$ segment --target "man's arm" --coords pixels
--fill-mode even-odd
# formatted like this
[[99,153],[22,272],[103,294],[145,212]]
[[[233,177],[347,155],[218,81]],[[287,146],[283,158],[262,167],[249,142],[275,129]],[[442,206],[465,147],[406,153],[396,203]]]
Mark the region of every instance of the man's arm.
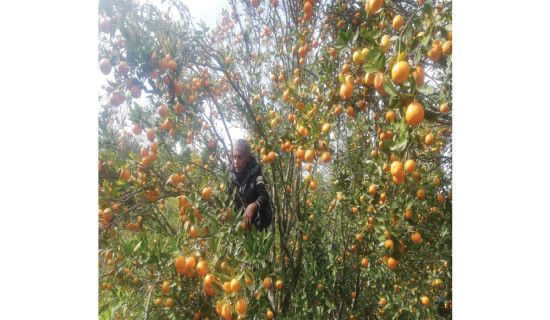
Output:
[[258,212],[262,207],[270,205],[269,204],[269,196],[265,188],[265,184],[263,180],[263,177],[260,170],[259,174],[256,179],[256,186],[258,194],[258,198],[254,201],[258,206]]

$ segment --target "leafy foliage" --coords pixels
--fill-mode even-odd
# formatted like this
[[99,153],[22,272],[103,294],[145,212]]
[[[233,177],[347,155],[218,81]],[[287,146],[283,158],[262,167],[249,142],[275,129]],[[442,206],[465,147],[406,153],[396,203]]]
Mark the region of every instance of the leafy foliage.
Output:
[[[107,82],[99,96],[99,318],[218,318],[227,303],[233,318],[237,318],[236,303],[240,298],[246,300],[246,317],[260,318],[270,310],[279,318],[327,318],[407,319],[450,318],[452,273],[451,115],[438,107],[444,103],[452,107],[451,3],[385,2],[377,13],[366,13],[365,4],[352,1],[313,1],[313,16],[307,21],[302,1],[227,1],[231,11],[223,10],[220,23],[213,31],[192,21],[187,7],[176,1],[157,6],[119,0],[99,1],[99,62]],[[261,160],[274,214],[273,224],[264,232],[243,229],[240,214],[233,206],[233,195],[227,193],[229,178],[227,169],[234,139],[230,134],[229,125],[246,128],[254,156]],[[410,63],[410,75],[403,84],[392,81],[392,67],[399,61]],[[408,106],[415,101],[423,106],[423,120],[417,125],[409,124]],[[397,160],[406,170],[400,183],[391,166]],[[405,24],[397,31],[392,28],[392,17],[401,14]],[[241,283],[238,292],[223,289],[234,278]],[[352,85],[352,97],[341,96],[342,87]],[[198,261],[205,261],[208,276],[199,274]],[[312,150],[315,159],[306,161],[300,151]],[[264,289],[264,278],[272,279],[271,287]],[[415,168],[409,172],[407,160],[414,160]],[[426,74],[424,82],[417,67],[422,66]],[[186,258],[185,269],[178,269],[182,259]],[[420,242],[412,240],[417,231],[421,236]],[[429,297],[429,304],[422,304],[421,297]],[[274,161],[266,155],[272,151],[276,154]],[[276,280],[282,280],[282,288],[276,288]]]

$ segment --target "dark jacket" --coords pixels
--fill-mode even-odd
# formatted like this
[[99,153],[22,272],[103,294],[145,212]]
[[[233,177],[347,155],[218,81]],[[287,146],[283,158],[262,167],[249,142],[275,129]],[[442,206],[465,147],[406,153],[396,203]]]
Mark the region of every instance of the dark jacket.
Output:
[[244,209],[251,203],[257,202],[259,206],[259,210],[254,213],[252,220],[258,231],[265,229],[271,224],[273,214],[272,211],[269,200],[269,196],[266,190],[262,174],[261,167],[254,157],[251,156],[248,162],[243,174],[236,173],[232,162],[231,164],[230,171],[232,183],[228,190],[230,194],[236,189],[235,196],[235,210],[242,208],[241,217],[244,213]]

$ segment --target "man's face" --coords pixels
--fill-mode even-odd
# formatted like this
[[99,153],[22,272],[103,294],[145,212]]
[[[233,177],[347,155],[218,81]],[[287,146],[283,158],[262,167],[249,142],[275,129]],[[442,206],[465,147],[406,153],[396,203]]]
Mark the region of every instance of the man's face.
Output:
[[243,148],[236,147],[238,148],[234,148],[233,153],[233,162],[235,169],[236,173],[243,173],[250,158],[250,154],[247,154],[242,150]]

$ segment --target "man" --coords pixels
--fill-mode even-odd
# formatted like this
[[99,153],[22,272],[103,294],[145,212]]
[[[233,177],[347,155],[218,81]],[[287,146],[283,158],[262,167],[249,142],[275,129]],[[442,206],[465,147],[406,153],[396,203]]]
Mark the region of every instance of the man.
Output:
[[272,218],[272,210],[269,201],[269,196],[265,188],[260,165],[250,153],[250,146],[247,141],[243,139],[236,140],[233,150],[233,159],[230,167],[230,171],[232,182],[228,190],[231,194],[235,188],[235,207],[237,210],[242,207],[245,209],[242,215],[247,229],[251,228],[252,223],[255,225],[257,230],[261,231],[265,229],[271,224]]

